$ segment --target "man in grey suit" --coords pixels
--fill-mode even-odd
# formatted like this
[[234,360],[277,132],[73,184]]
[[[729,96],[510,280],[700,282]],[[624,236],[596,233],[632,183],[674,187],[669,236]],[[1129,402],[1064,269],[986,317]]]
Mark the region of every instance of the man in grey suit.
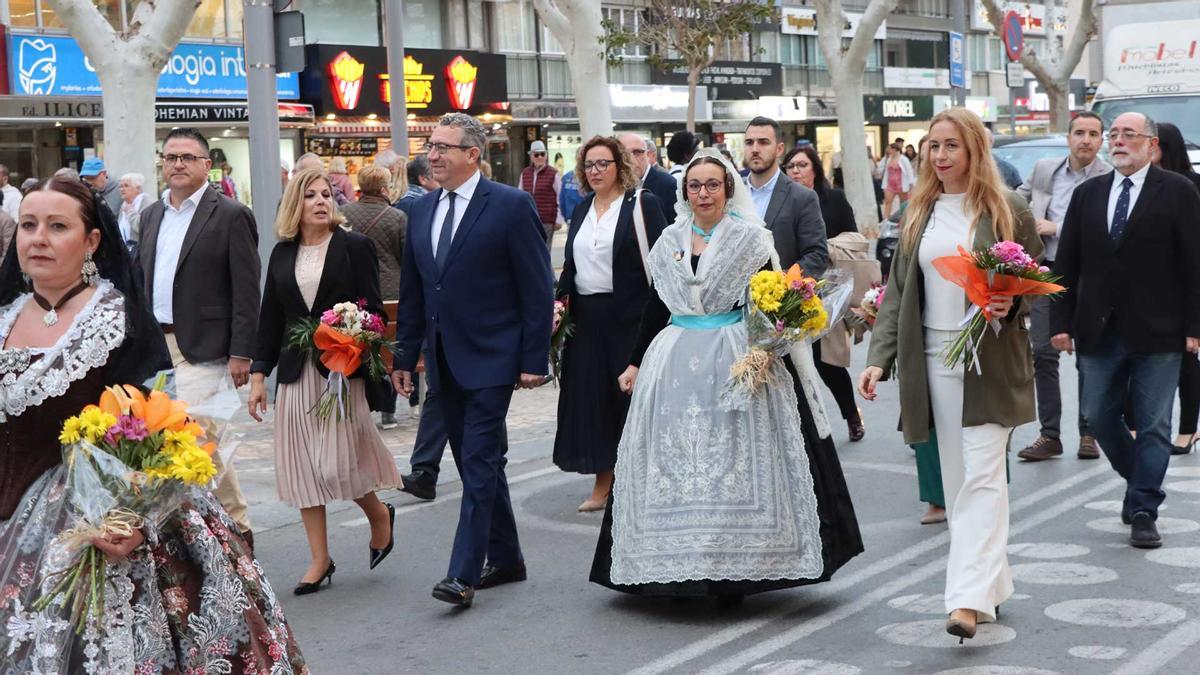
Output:
[[[168,187],[161,200],[147,207],[140,216],[141,240],[138,256],[152,308],[165,334],[175,369],[176,394],[181,399],[196,406],[216,392],[227,373],[236,388],[248,382],[258,320],[260,263],[257,247],[257,230],[252,213],[247,207],[218,193],[208,184],[208,172],[212,165],[205,136],[196,129],[179,128],[168,133],[162,152],[164,180]],[[213,492],[253,547],[245,500],[231,465]]]
[[[1063,159],[1053,158],[1038,160],[1028,179],[1016,190],[1029,202],[1045,245],[1045,266],[1053,266],[1066,211],[1076,187],[1088,179],[1111,172],[1114,168],[1096,155],[1103,145],[1103,120],[1095,113],[1081,112],[1070,123],[1068,138],[1069,156]],[[1030,335],[1034,350],[1036,396],[1041,434],[1032,444],[1019,452],[1017,456],[1026,461],[1041,461],[1062,455],[1061,428],[1062,406],[1059,375],[1059,353],[1050,343],[1050,300],[1047,296],[1033,299]],[[1080,459],[1099,459],[1100,453],[1082,410],[1078,422],[1081,439],[1077,454]]]
[[772,233],[781,264],[785,269],[797,262],[808,275],[818,278],[824,273],[829,263],[825,228],[816,192],[795,182],[784,175],[779,166],[779,158],[785,153],[781,127],[775,120],[764,117],[757,117],[750,121],[745,134],[745,157],[751,172],[748,178],[750,193],[758,213]]

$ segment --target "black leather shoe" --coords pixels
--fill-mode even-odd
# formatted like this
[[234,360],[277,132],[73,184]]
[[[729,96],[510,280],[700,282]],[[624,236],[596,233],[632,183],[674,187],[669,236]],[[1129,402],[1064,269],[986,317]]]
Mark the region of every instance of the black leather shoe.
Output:
[[1159,548],[1162,544],[1162,539],[1158,532],[1154,521],[1148,513],[1140,512],[1133,516],[1132,521],[1130,540],[1131,547],[1145,549],[1152,549]]
[[428,500],[434,500],[436,497],[436,481],[431,481],[426,478],[426,474],[419,472],[416,472],[402,476],[402,484],[401,491],[411,494],[419,499]]
[[527,580],[527,571],[525,565],[522,563],[518,565],[500,568],[489,565],[485,565],[482,571],[481,578],[477,588],[482,589],[490,588],[504,584],[523,581]]
[[382,560],[388,556],[393,549],[394,543],[394,528],[395,508],[389,503],[384,503],[389,513],[390,526],[389,543],[382,549],[369,548],[369,569],[374,569]]
[[475,593],[471,586],[461,579],[447,577],[433,587],[432,596],[437,599],[447,603],[463,607],[471,607]]
[[247,530],[241,534],[249,549],[249,552],[253,557],[254,553],[254,538],[252,530]]
[[299,596],[319,592],[323,583],[328,580],[330,587],[332,584],[332,577],[336,570],[336,566],[332,558],[326,570],[322,576],[314,582],[302,582],[297,585],[294,590],[294,595]]

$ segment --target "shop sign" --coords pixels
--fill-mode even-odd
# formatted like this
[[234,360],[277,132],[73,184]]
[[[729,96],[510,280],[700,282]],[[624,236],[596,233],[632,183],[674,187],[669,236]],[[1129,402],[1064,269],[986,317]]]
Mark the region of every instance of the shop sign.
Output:
[[[777,63],[718,61],[700,72],[699,85],[707,87],[707,95],[710,100],[751,100],[766,96],[778,96],[782,94],[782,65]],[[651,70],[651,83],[667,85],[686,86],[688,73],[687,66],[680,64],[673,64],[665,71],[656,68]]]
[[1155,24],[1152,31],[1146,28],[1147,24],[1130,23],[1113,28],[1105,40],[1104,59],[1104,71],[1107,84],[1111,84],[1121,91],[1157,94],[1195,91],[1200,81],[1200,20],[1182,20],[1169,23]]
[[[964,107],[978,115],[983,122],[997,122],[997,102],[994,97],[972,96],[967,96]],[[933,112],[935,114],[954,106],[953,97],[942,95],[932,96]]]
[[[101,88],[95,69],[76,42],[71,37],[27,34],[14,34],[9,36],[8,59],[12,92],[18,95],[57,96],[101,96]],[[229,44],[182,43],[177,46],[164,67],[158,82],[157,97],[168,98],[247,99],[247,86],[244,52],[241,46]],[[286,100],[299,98],[298,76],[293,73],[277,74],[277,92],[280,99]]]
[[[814,36],[818,36],[817,19],[817,13],[815,9],[811,9],[795,7],[781,7],[781,32],[785,34]],[[842,32],[842,38],[854,38],[864,15],[856,13],[844,12],[845,21]],[[886,21],[881,22],[874,35],[874,40],[886,40]]]
[[[205,103],[159,102],[155,106],[155,118],[157,123],[188,124],[221,123],[249,123],[248,105],[241,103]],[[311,106],[303,104],[279,103],[278,107],[279,121],[287,123],[314,123],[314,113]]]
[[806,97],[783,97],[769,96],[753,101],[713,101],[711,105],[713,120],[749,120],[758,116],[768,117],[777,121],[804,121],[808,115],[808,105]]
[[864,97],[864,110],[867,123],[878,124],[891,122],[912,121],[926,121],[932,118],[933,114],[932,96],[905,97],[872,95]]
[[[468,51],[409,49],[405,52],[403,89],[407,110],[422,115],[439,115],[449,112],[481,113],[505,103],[507,98],[505,59],[502,55]],[[302,75],[303,99],[313,104],[321,116],[329,114],[353,116],[377,115],[387,117],[392,94],[391,78],[387,68],[387,48],[337,45],[310,45],[308,55],[309,68]]]
[[559,120],[578,120],[578,109],[576,104],[567,102],[556,103],[538,102],[511,102],[510,111],[513,119],[522,121]]
[[[1017,14],[1020,26],[1025,34],[1043,36],[1047,34],[1047,14],[1045,5],[1029,2],[1018,1],[998,3],[999,14],[1003,18],[1009,11]],[[974,5],[971,17],[971,30],[990,32],[994,30],[981,0],[974,0]]]
[[[884,82],[885,88],[931,89],[950,89],[950,69],[918,68],[900,68],[884,67]],[[969,82],[972,72],[967,70],[964,74],[964,79]]]
[[367,157],[376,155],[379,151],[377,138],[316,137],[310,136],[305,139],[305,150],[321,156],[362,156]]
[[[608,84],[614,121],[622,122],[675,121],[686,121],[688,108],[688,90],[687,86]],[[695,119],[708,119],[708,102],[703,88],[698,88],[696,93],[695,108]]]

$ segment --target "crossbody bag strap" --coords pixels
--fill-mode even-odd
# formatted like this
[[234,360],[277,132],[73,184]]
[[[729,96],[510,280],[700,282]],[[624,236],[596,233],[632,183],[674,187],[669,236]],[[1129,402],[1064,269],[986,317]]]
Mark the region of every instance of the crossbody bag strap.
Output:
[[379,212],[360,232],[360,234],[367,235],[377,223],[381,220],[382,216],[386,214],[388,209],[394,208],[389,205],[385,205]]
[[642,194],[644,190],[639,188],[635,194],[635,200],[633,217],[634,221],[634,228],[640,251],[643,269],[646,276],[648,286],[652,284],[652,280],[646,263],[649,255],[649,248],[648,239],[642,206]]

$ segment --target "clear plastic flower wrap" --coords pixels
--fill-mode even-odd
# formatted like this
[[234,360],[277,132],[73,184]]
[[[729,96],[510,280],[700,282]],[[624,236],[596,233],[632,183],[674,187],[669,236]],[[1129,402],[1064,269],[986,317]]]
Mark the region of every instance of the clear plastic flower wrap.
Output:
[[830,328],[843,318],[849,307],[853,284],[853,278],[844,270],[829,270],[819,281],[805,275],[797,265],[786,271],[762,271],[752,277],[743,313],[748,339],[748,351],[731,365],[729,377],[723,385],[720,402],[723,410],[743,410],[762,385],[775,382],[781,370],[774,365],[797,343],[819,340]]

